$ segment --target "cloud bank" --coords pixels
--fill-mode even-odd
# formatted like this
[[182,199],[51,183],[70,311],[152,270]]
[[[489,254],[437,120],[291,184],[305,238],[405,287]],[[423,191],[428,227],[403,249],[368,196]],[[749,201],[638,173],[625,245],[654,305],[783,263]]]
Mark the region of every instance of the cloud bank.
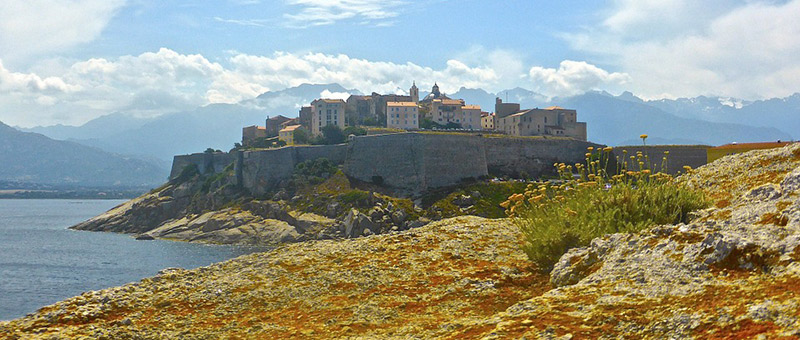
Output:
[[796,58],[800,51],[800,0],[782,1],[737,1],[727,0],[711,2],[680,0],[667,2],[652,0],[619,0],[614,2],[607,15],[598,26],[587,32],[563,35],[575,49],[596,54],[611,59],[616,66],[631,75],[630,88],[645,97],[666,97],[708,95],[721,95],[752,99],[789,96],[800,89],[800,59]]
[[42,53],[57,51],[94,40],[102,31],[111,19],[125,4],[125,0],[5,0],[0,3],[0,58],[7,60],[15,60]]
[[[362,92],[397,93],[399,89],[407,89],[413,81],[424,91],[437,82],[444,93],[454,93],[462,86],[497,91],[513,85],[536,89],[549,96],[564,96],[616,85],[627,81],[627,75],[607,71],[585,62],[565,61],[557,68],[531,67],[527,74],[520,62],[507,53],[487,53],[488,59],[467,63],[451,58],[440,69],[410,63],[396,63],[353,58],[343,54],[334,55],[317,53],[299,54],[277,52],[269,56],[235,54],[223,62],[214,62],[199,54],[182,54],[166,48],[157,51],[119,57],[115,59],[96,58],[47,68],[50,73],[61,72],[44,76],[31,72],[19,72],[6,69],[0,62],[0,107],[6,108],[0,115],[0,121],[23,126],[59,123],[79,124],[100,115],[116,111],[123,111],[142,116],[151,116],[213,103],[234,103],[254,98],[263,93],[300,85],[304,83],[317,84],[336,83]],[[512,69],[502,66],[514,62]]]

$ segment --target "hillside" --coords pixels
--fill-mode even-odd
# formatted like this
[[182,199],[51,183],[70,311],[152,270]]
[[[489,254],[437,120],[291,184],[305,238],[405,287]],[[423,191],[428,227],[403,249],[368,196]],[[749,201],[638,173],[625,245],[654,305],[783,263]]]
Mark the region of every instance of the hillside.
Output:
[[153,186],[161,183],[168,174],[167,170],[148,162],[133,158],[121,156],[69,141],[57,141],[40,134],[19,131],[0,122],[0,180],[15,182],[85,186]]
[[795,338],[800,332],[800,143],[779,149],[755,151],[723,158],[679,180],[705,190],[715,201],[715,207],[696,213],[696,220],[689,224],[656,226],[636,234],[614,234],[595,239],[589,247],[573,249],[563,256],[550,275],[539,274],[518,248],[521,234],[504,219],[489,220],[475,217],[460,217],[401,232],[340,241],[314,241],[287,245],[266,253],[254,254],[196,270],[166,269],[157,276],[120,287],[91,292],[43,308],[33,314],[17,320],[0,323],[0,336],[32,339],[89,337],[94,338],[439,338],[443,339],[560,338],[709,338],[728,339],[753,338],[762,334],[768,338]]

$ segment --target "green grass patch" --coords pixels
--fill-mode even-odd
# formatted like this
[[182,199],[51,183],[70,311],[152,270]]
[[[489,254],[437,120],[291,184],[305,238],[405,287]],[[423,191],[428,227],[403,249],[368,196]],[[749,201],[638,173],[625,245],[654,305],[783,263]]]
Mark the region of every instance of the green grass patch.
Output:
[[[524,191],[517,192],[502,203],[513,222],[522,231],[525,240],[523,251],[543,270],[549,271],[562,255],[571,248],[586,246],[594,238],[613,233],[624,232],[637,232],[653,225],[689,222],[689,212],[707,207],[710,203],[701,192],[676,183],[671,176],[664,173],[652,173],[651,169],[641,168],[633,170],[627,169],[623,163],[613,177],[604,170],[611,150],[607,148],[596,153],[588,152],[586,164],[576,164],[576,168],[563,164],[556,164],[561,177],[561,181],[541,182],[527,185]],[[580,178],[575,178],[575,172]]]
[[[460,189],[454,191],[439,199],[437,199],[431,205],[432,209],[441,211],[442,217],[445,218],[467,215],[472,215],[490,218],[499,218],[506,217],[505,209],[499,205],[508,198],[512,194],[523,191],[528,183],[526,182],[509,181],[507,182],[483,182],[468,185]],[[467,211],[461,211],[460,207],[457,206],[452,202],[462,195],[468,196],[472,196],[475,192],[479,193],[479,197],[473,197],[475,204]],[[425,199],[423,199],[423,205],[425,205]]]

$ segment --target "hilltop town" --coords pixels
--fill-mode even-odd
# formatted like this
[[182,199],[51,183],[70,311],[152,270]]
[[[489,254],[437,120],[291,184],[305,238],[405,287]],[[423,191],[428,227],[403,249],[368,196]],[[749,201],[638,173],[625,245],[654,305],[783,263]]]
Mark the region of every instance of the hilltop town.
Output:
[[310,139],[322,135],[325,128],[331,126],[343,131],[349,127],[366,127],[385,128],[391,131],[444,130],[475,132],[481,131],[516,136],[550,136],[565,137],[587,141],[586,123],[577,121],[577,111],[554,106],[543,108],[522,109],[518,103],[505,103],[497,97],[493,112],[483,111],[479,105],[468,104],[462,99],[451,98],[441,91],[438,84],[434,84],[429,94],[422,99],[414,82],[406,95],[392,94],[351,95],[346,101],[341,99],[320,98],[301,108],[296,118],[291,118],[281,115],[267,118],[264,126],[249,126],[243,128],[242,145],[247,146],[258,145],[258,141],[271,138],[277,138],[276,146],[308,144]]

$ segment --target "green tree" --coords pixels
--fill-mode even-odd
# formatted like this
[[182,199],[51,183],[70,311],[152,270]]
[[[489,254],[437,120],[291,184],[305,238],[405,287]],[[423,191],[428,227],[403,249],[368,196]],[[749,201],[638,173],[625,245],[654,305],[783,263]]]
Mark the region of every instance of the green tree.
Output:
[[346,136],[341,128],[335,125],[329,124],[321,129],[322,134],[322,138],[323,144],[329,145],[332,144],[337,144],[344,143],[347,137]]
[[311,142],[311,138],[308,132],[305,128],[299,128],[295,130],[294,131],[294,144],[310,144]]

